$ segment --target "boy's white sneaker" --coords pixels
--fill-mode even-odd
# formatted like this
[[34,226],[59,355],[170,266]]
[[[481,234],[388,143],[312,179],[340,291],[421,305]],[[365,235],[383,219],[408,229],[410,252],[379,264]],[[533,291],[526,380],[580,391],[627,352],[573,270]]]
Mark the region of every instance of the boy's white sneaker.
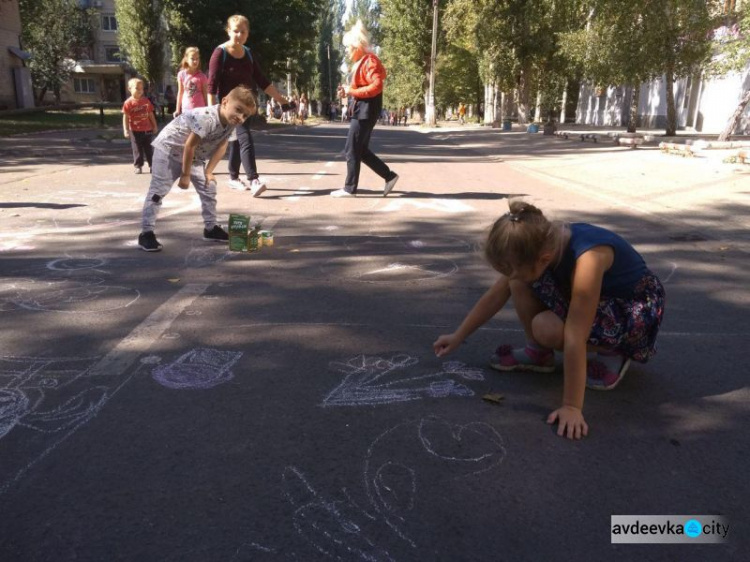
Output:
[[232,189],[238,190],[242,190],[243,191],[248,189],[248,187],[242,180],[238,178],[239,179],[230,179],[228,183],[228,186]]
[[253,197],[257,197],[261,195],[265,190],[266,192],[267,187],[264,182],[262,182],[258,177],[252,180],[249,188]]
[[343,197],[355,197],[357,193],[352,193],[342,188],[341,189],[335,190],[330,193],[331,196],[334,197],[338,198]]

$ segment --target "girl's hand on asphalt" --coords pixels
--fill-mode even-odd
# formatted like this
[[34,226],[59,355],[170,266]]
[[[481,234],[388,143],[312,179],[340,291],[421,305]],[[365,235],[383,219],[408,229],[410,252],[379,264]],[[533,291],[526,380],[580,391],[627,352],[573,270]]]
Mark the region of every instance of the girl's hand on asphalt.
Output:
[[181,176],[178,182],[178,186],[182,189],[188,189],[190,184],[190,176],[189,174],[187,175],[181,175]]
[[437,357],[441,357],[450,353],[456,349],[462,342],[453,334],[448,334],[446,335],[441,335],[433,344],[433,349]]
[[558,425],[557,436],[567,436],[568,439],[581,439],[582,436],[587,436],[588,432],[588,426],[585,421],[580,409],[570,406],[563,406],[552,412],[548,417],[547,423],[551,425],[557,421]]

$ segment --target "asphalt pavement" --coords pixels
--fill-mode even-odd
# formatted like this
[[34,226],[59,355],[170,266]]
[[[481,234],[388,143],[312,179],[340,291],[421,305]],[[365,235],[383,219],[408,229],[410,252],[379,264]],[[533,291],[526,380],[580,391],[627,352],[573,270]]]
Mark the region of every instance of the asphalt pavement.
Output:
[[[259,167],[270,188],[260,198],[228,189],[225,162],[219,166],[219,218],[242,212],[274,233],[274,246],[242,254],[204,240],[196,192],[172,189],[155,230],[165,250],[146,254],[135,245],[149,176],[133,174],[129,144],[111,131],[54,132],[0,139],[0,561],[285,561],[712,560],[746,560],[750,401],[747,342],[750,175],[748,166],[724,163],[719,154],[687,159],[663,153],[476,127],[376,127],[371,146],[402,178],[386,199],[379,178],[364,168],[357,198],[333,199],[328,194],[343,185],[345,124],[277,128],[255,134]],[[554,375],[498,374],[487,367],[487,359],[498,344],[524,341],[510,305],[452,355],[438,360],[430,347],[436,336],[453,330],[495,277],[477,251],[482,236],[512,196],[524,196],[554,218],[605,225],[631,240],[665,284],[668,302],[657,355],[647,364],[633,366],[616,391],[587,393],[584,412],[591,434],[578,442],[560,438],[543,420],[562,400],[562,366]],[[611,544],[611,515],[722,515],[731,524],[726,544]],[[498,404],[482,399],[489,393],[504,395]]]

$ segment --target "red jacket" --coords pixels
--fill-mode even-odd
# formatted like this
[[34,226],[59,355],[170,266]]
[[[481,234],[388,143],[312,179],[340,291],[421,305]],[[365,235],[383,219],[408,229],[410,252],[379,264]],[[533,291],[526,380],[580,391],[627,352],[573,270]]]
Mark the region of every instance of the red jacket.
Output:
[[373,53],[367,53],[360,60],[353,75],[349,91],[350,95],[358,99],[372,98],[383,92],[384,83],[387,73],[379,58]]

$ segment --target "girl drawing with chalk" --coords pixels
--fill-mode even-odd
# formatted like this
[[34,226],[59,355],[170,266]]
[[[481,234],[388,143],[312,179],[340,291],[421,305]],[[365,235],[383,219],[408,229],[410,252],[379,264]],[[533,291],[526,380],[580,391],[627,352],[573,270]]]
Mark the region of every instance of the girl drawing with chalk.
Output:
[[[640,254],[625,240],[613,232],[590,224],[551,222],[533,205],[516,200],[509,202],[510,211],[498,219],[491,228],[484,246],[485,258],[501,276],[483,295],[452,334],[441,335],[432,345],[439,358],[452,352],[472,333],[498,313],[511,297],[526,337],[526,346],[515,349],[507,345],[499,346],[490,360],[490,366],[501,371],[526,371],[549,373],[555,370],[554,349],[563,352],[564,385],[562,404],[547,417],[547,424],[558,423],[557,435],[578,439],[589,432],[582,413],[585,389],[610,390],[621,381],[631,361],[646,362],[655,352],[655,342],[664,311],[665,294],[661,282],[648,268]],[[596,353],[589,361],[587,351]]]

